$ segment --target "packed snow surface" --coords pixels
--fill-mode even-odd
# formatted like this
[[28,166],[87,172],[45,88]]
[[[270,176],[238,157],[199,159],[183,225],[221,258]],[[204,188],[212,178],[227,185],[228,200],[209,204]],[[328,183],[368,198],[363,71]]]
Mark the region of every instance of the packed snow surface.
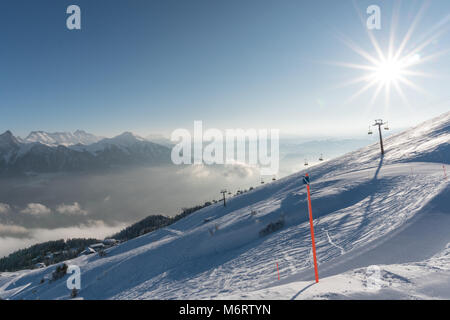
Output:
[[[450,240],[450,197],[447,174],[450,155],[450,112],[385,140],[386,155],[381,158],[379,145],[375,144],[321,164],[229,199],[226,207],[219,203],[200,210],[166,228],[152,232],[109,249],[105,257],[100,257],[96,254],[80,257],[66,262],[81,267],[81,287],[79,297],[86,299],[220,299],[224,298],[255,299],[343,299],[364,298],[406,299],[450,298],[449,244]],[[55,265],[40,269],[0,274],[0,297],[6,299],[69,299],[70,293],[66,286],[67,277],[51,282],[47,281],[54,269]],[[311,242],[305,188],[301,179],[307,171],[311,178],[311,192],[320,281],[315,285],[312,265]],[[283,228],[261,237],[260,232],[269,224],[284,220]],[[280,281],[277,274],[277,262],[279,267]]]

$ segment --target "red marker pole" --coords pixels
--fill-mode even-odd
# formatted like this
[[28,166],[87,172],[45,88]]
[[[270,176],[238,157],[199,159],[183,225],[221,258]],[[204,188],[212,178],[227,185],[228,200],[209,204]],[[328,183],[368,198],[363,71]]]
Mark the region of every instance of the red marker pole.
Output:
[[278,262],[276,263],[277,267],[278,279],[279,281],[280,279],[279,270],[278,266]]
[[309,181],[308,174],[304,175],[308,181],[306,184],[307,186],[308,206],[309,212],[310,228],[311,232],[312,246],[314,263],[315,273],[315,278],[317,284],[319,282],[318,269],[317,264],[316,251],[314,233],[314,227],[313,223],[312,210],[310,192]]

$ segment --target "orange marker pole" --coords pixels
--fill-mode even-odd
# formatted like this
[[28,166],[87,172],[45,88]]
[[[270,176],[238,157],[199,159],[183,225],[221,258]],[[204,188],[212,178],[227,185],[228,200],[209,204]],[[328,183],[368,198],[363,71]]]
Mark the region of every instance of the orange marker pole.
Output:
[[[311,232],[312,246],[314,263],[315,273],[315,278],[317,284],[319,281],[318,271],[316,253],[315,241],[314,234],[314,230],[312,212],[311,200],[309,183],[307,183],[308,206],[309,212],[310,228]],[[308,173],[304,176],[308,177]]]
[[278,266],[278,262],[276,263],[277,267],[278,279],[279,281],[280,279],[279,270]]

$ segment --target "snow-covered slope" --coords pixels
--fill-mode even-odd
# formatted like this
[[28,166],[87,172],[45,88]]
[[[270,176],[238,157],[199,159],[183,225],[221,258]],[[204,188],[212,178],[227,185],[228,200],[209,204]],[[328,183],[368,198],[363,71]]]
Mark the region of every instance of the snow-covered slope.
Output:
[[316,284],[312,281],[295,281],[285,284],[259,290],[249,293],[237,294],[220,297],[224,299],[286,299],[388,299],[450,299],[449,281],[450,277],[450,243],[445,249],[429,259],[419,262],[388,265],[373,265],[328,277]]
[[[305,189],[302,180],[304,171],[259,187],[249,192],[229,199],[226,207],[216,204],[198,211],[166,228],[142,236],[110,249],[105,257],[95,255],[79,257],[67,263],[80,266],[82,274],[82,288],[78,294],[84,299],[208,299],[233,297],[246,298],[348,298],[363,297],[365,278],[370,276],[366,267],[379,264],[382,287],[377,294],[366,297],[396,298],[419,297],[449,297],[448,244],[450,240],[450,193],[445,171],[450,159],[450,112],[406,131],[385,139],[386,156],[380,157],[379,146],[375,144],[308,169],[311,178],[312,202],[319,266],[320,284],[308,286],[313,278],[311,247]],[[0,297],[14,299],[68,299],[69,293],[64,278],[53,282],[39,283],[54,270],[54,265],[44,269],[0,274]],[[259,234],[270,222],[285,221],[282,229],[263,237]],[[436,291],[432,291],[432,281],[436,282]],[[280,281],[277,275],[277,263],[280,271]]]

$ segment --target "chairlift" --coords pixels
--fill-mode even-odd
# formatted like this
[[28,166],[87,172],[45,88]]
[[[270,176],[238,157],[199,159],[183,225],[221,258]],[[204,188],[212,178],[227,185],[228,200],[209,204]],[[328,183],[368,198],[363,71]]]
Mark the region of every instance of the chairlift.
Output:
[[272,179],[272,181],[276,181],[276,177],[274,176]]
[[373,134],[373,133],[370,126],[369,125],[369,129],[368,133],[369,135]]
[[387,121],[385,124],[384,130],[389,130],[389,127]]
[[261,184],[264,184],[264,182],[262,178],[261,180]]
[[305,161],[304,165],[307,166],[308,166],[308,162],[306,158]]
[[323,155],[322,153],[319,159],[319,161],[323,161]]

